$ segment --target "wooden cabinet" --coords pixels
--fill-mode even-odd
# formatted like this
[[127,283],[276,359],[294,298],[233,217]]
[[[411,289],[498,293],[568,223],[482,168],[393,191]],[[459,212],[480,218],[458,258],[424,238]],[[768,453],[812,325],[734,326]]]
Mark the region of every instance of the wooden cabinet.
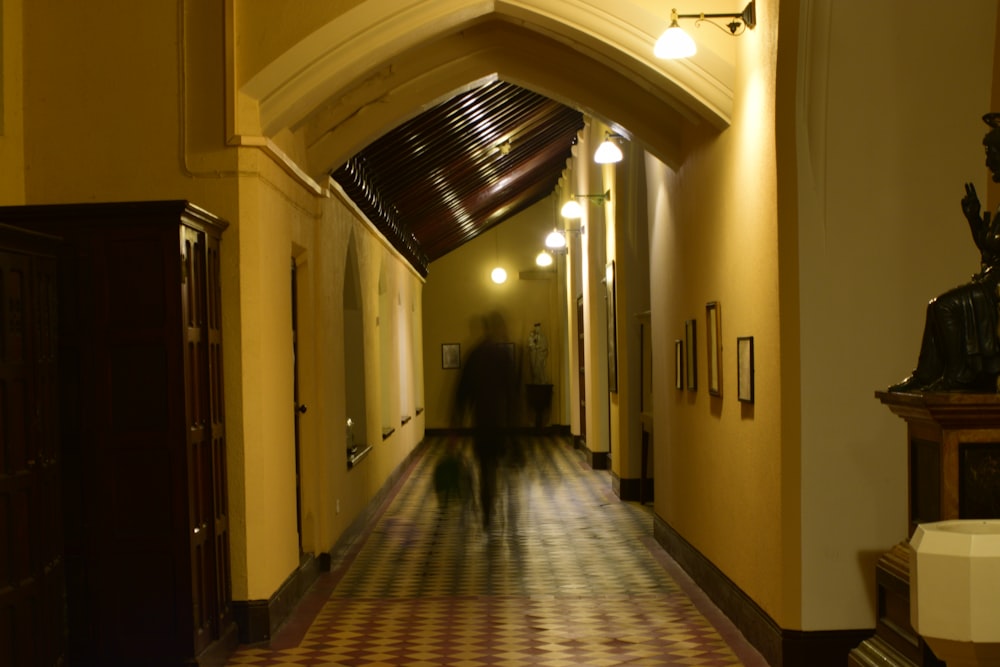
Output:
[[64,565],[60,495],[60,463],[57,414],[57,363],[56,242],[50,238],[0,225],[0,664],[48,667],[64,664],[66,646]]
[[60,414],[70,665],[199,665],[198,657],[236,640],[231,610],[225,435],[223,418],[219,243],[226,223],[185,201],[0,208],[0,221],[57,235],[67,241],[60,262]]

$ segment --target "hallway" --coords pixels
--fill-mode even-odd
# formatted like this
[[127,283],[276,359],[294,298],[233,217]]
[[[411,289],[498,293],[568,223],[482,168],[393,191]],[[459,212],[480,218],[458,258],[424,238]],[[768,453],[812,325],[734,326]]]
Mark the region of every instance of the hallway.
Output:
[[420,451],[365,531],[314,587],[268,646],[240,646],[227,665],[338,667],[367,665],[456,666],[680,665],[765,667],[766,663],[653,540],[651,508],[621,501],[612,492],[608,472],[591,470],[566,438],[528,437],[523,470],[506,474],[506,484],[490,534],[483,534],[475,509],[435,498],[433,470],[445,447],[445,439],[429,436],[427,446]]

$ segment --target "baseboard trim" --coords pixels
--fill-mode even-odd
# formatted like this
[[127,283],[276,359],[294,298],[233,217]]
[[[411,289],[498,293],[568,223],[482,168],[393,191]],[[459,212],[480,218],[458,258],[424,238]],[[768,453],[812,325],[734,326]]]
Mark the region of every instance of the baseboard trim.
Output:
[[347,554],[372,521],[409,469],[427,446],[425,439],[412,450],[407,457],[390,475],[380,489],[344,532],[330,550],[315,557],[307,555],[299,566],[268,600],[233,601],[234,618],[238,627],[239,642],[245,644],[255,644],[268,641],[293,612],[322,572],[327,572]]
[[768,614],[717,567],[679,534],[665,521],[654,513],[654,538],[731,621],[770,664],[776,667],[842,667],[846,664],[851,650],[873,635],[874,629],[818,631],[787,630],[780,627]]
[[344,531],[333,546],[321,556],[325,571],[332,571],[338,568],[350,555],[362,536],[370,529],[380,512],[384,510],[387,502],[399,489],[400,483],[428,447],[428,437],[433,436],[429,431],[425,431],[425,438],[410,452],[406,458],[390,475],[366,506]]
[[[528,426],[512,428],[511,431],[514,435],[527,436],[548,436],[552,437],[563,436],[570,437],[570,426],[553,424],[540,427]],[[425,428],[425,437],[446,437],[452,435],[466,437],[470,437],[474,435],[474,430],[470,427],[459,427],[455,428]]]
[[643,480],[636,478],[622,478],[616,473],[613,470],[611,474],[612,480],[612,490],[622,501],[646,503],[652,502],[654,498],[653,491],[653,480]]
[[574,448],[583,451],[585,460],[593,470],[610,470],[609,452],[595,452],[588,447],[585,440],[578,436],[574,437]]
[[585,448],[586,455],[593,470],[606,470],[610,469],[609,458],[608,452],[595,452]]
[[245,644],[253,644],[268,641],[282,624],[289,618],[296,606],[318,577],[321,570],[320,561],[309,554],[297,569],[291,574],[277,591],[267,600],[233,601],[234,616],[239,630],[239,642]]

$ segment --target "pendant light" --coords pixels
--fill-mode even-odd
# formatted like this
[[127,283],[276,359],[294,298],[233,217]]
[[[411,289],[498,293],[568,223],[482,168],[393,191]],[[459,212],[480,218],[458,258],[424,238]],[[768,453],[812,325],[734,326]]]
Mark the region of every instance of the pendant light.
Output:
[[496,265],[491,272],[490,276],[492,281],[496,284],[502,284],[506,282],[507,278],[507,271],[499,264],[499,231],[498,227],[495,231],[495,249]]

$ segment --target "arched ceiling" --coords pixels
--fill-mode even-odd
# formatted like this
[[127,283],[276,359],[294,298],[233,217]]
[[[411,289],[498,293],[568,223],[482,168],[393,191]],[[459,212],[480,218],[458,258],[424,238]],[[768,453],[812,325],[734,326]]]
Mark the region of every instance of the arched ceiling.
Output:
[[[657,61],[651,47],[664,22],[636,2],[617,2],[614,9],[596,8],[586,0],[535,0],[476,2],[469,0],[367,0],[303,37],[237,85],[233,124],[236,135],[261,136],[273,142],[316,182],[324,184],[332,173],[361,208],[417,268],[551,193],[558,179],[552,171],[567,158],[583,113],[621,128],[669,165],[681,164],[683,133],[700,126],[724,129],[732,108],[731,65],[708,48],[694,61]],[[507,167],[500,169],[495,158],[500,126],[508,137],[516,137]],[[449,146],[452,156],[427,148]],[[523,114],[513,113],[516,104],[526,104]]]

